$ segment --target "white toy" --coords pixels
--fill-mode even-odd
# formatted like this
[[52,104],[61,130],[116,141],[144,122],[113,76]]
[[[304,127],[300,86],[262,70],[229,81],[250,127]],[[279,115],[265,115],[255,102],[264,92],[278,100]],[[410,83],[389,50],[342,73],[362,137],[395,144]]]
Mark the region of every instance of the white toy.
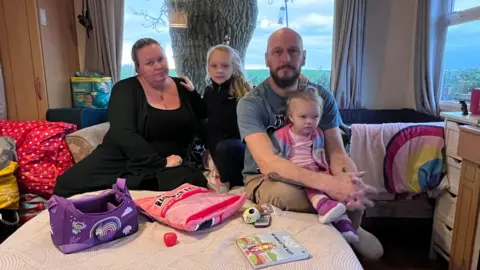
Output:
[[259,210],[255,207],[250,207],[245,210],[242,216],[245,223],[249,224],[254,223],[260,218],[261,214]]

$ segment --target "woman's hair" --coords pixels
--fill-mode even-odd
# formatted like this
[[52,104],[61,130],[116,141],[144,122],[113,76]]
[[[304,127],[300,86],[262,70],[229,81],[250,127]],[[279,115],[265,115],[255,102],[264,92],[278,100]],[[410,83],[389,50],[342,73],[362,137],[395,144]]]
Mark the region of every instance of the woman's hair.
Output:
[[207,85],[211,85],[211,79],[208,71],[210,59],[211,54],[216,50],[226,52],[229,56],[229,60],[231,64],[232,68],[232,79],[229,92],[231,96],[235,97],[238,100],[244,96],[252,89],[252,85],[248,82],[247,82],[241,59],[237,51],[230,46],[221,44],[222,45],[217,45],[209,49],[207,53],[206,74],[206,78],[205,78]]
[[146,46],[153,45],[153,44],[161,46],[160,45],[156,40],[155,40],[151,38],[142,38],[138,40],[137,40],[132,47],[131,56],[132,59],[134,63],[136,72],[138,73],[139,62],[138,61],[138,51]]
[[323,114],[323,110],[324,100],[318,95],[318,91],[315,87],[311,86],[306,86],[305,88],[294,91],[289,94],[287,100],[287,111],[289,115],[290,113],[290,109],[292,101],[296,99],[300,99],[305,101],[314,102],[320,107],[320,110]]

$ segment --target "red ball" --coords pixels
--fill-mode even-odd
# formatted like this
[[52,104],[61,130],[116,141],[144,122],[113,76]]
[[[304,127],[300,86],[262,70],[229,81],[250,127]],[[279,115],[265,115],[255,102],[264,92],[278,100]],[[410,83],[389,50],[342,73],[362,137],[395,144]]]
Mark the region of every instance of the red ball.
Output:
[[177,235],[175,233],[171,232],[164,234],[164,242],[167,247],[169,247],[174,246],[177,242]]

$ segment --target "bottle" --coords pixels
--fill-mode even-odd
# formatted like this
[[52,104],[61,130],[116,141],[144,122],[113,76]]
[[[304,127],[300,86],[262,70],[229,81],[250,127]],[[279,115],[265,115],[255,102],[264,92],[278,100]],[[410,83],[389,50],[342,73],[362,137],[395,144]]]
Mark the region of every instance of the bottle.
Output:
[[480,115],[480,88],[474,88],[476,89],[472,89],[471,95],[470,106],[470,110],[472,114],[476,115]]

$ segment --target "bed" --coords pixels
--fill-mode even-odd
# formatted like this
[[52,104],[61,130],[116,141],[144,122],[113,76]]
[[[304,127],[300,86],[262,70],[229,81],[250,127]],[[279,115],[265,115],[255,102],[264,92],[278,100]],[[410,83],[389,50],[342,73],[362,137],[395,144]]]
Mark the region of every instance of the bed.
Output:
[[[240,217],[241,212],[220,226],[203,232],[189,233],[184,233],[177,231],[179,242],[176,246],[168,248],[163,244],[163,234],[173,230],[161,224],[149,222],[144,216],[139,216],[140,227],[139,232],[129,237],[110,242],[78,253],[65,255],[55,248],[50,237],[50,230],[48,212],[44,211],[21,227],[0,246],[0,269],[16,270],[21,269],[151,269],[252,269],[233,241],[235,237],[268,231],[287,230],[295,236],[312,254],[311,259],[273,267],[270,269],[328,269],[347,270],[363,269],[351,248],[333,227],[319,224],[316,215],[277,211],[277,215],[272,215],[272,224],[269,228],[258,229],[244,223]],[[147,191],[130,191],[134,199],[151,196],[159,193]],[[248,202],[243,207],[247,207],[252,203]]]

